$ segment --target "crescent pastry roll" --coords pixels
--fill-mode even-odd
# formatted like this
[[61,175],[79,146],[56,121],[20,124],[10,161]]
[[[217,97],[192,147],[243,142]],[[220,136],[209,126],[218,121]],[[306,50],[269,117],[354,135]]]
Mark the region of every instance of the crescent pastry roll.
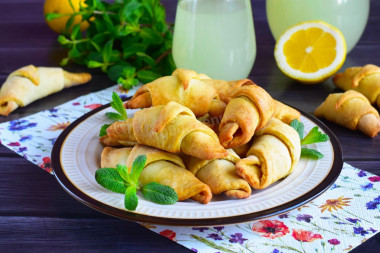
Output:
[[247,157],[237,162],[236,167],[237,174],[244,178],[254,189],[262,189],[283,178],[291,173],[298,163],[300,157],[301,149],[300,139],[298,133],[290,126],[275,118],[272,118],[268,125],[263,128],[256,133],[251,147],[247,154]]
[[228,152],[220,145],[218,137],[212,129],[197,120],[195,116],[191,110],[173,101],[167,104],[144,109],[136,112],[133,118],[120,122],[115,122],[107,128],[107,134],[112,140],[122,141],[135,142],[164,150],[174,153],[178,153],[182,152],[202,159],[215,159],[227,156]]
[[249,184],[242,178],[236,173],[235,166],[236,162],[240,160],[239,156],[231,149],[229,149],[229,154],[226,158],[211,160],[204,160],[197,158],[188,156],[184,159],[187,169],[195,175],[196,177],[209,186],[213,194],[220,194],[224,192],[226,196],[238,198],[248,198],[251,194],[251,188]]
[[131,168],[134,160],[140,155],[146,155],[147,159],[146,164],[139,178],[140,185],[143,186],[149,183],[154,182],[169,186],[174,189],[177,194],[180,201],[191,198],[203,204],[210,202],[212,195],[210,188],[199,180],[191,173],[186,169],[180,157],[174,154],[157,149],[141,145],[137,145],[133,148],[123,148],[117,149],[109,147],[105,147],[101,156],[101,167],[110,167],[114,168],[118,164],[126,165],[129,169]]
[[330,94],[326,99],[315,111],[315,116],[324,118],[328,120],[343,126],[352,130],[358,130],[371,137],[375,137],[380,130],[380,120],[378,111],[373,107],[365,96],[358,92],[353,90],[350,90],[343,93],[338,93]]
[[65,88],[80,84],[86,83],[91,79],[91,75],[88,73],[80,73],[76,74],[67,72],[61,68],[45,67],[36,67],[32,65],[28,65],[17,70],[11,73],[1,87],[0,92],[0,115],[6,116],[19,107],[24,107],[33,102],[39,99],[59,91]]
[[272,116],[274,111],[274,105],[272,97],[262,88],[256,85],[245,85],[235,90],[232,94],[232,99],[228,104],[219,127],[219,138],[222,145],[226,148],[232,148],[243,145],[251,139],[255,132],[265,126]]
[[273,100],[274,102],[275,108],[273,116],[274,117],[281,120],[282,121],[287,124],[289,124],[295,119],[301,120],[300,119],[300,117],[301,113],[297,110],[280,102],[281,101]]
[[371,104],[377,104],[378,107],[380,107],[380,68],[375,65],[369,64],[362,67],[355,67],[347,68],[344,73],[339,73],[334,76],[332,80],[334,81],[335,86],[346,91],[351,89],[357,91],[361,93],[368,98]]
[[242,80],[229,82],[220,80],[214,80],[203,74],[199,74],[192,70],[180,69],[176,69],[171,76],[167,76],[159,78],[150,83],[146,84],[137,90],[134,96],[124,104],[126,108],[134,109],[152,107],[150,106],[164,105],[171,101],[174,101],[188,107],[198,117],[202,116],[208,113],[212,116],[222,115],[226,106],[226,100],[221,99],[220,96],[226,99],[227,95],[225,93],[229,91],[236,86],[247,81]]

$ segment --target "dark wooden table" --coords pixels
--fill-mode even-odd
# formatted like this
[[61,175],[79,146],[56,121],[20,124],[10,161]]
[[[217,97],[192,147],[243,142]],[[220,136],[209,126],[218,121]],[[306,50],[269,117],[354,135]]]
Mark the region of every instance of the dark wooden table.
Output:
[[[165,252],[189,252],[185,248],[135,223],[111,217],[91,209],[75,200],[63,190],[54,177],[6,148],[0,144],[0,252]],[[57,35],[49,29],[44,21],[42,10],[43,0],[0,0],[0,83],[3,83],[9,73],[22,66],[32,64],[39,66],[58,66],[60,59],[66,54],[56,41]],[[314,86],[301,85],[284,76],[276,66],[273,55],[274,43],[266,20],[265,7],[265,0],[252,0],[258,53],[250,78],[262,86],[275,98],[311,113],[334,89],[331,80]],[[343,149],[344,161],[354,166],[380,175],[380,136],[372,139],[358,132],[354,132],[327,122],[327,124],[340,140]],[[343,68],[370,63],[380,65],[380,1],[372,0],[369,21],[360,42],[348,56]],[[1,117],[0,122],[20,118],[63,103],[84,94],[100,90],[113,84],[106,76],[98,72],[94,72],[91,84],[69,89],[40,100],[24,108],[19,109],[7,117]],[[351,252],[380,252],[380,233],[354,250]],[[166,8],[168,21],[174,22],[176,1],[162,1]],[[88,71],[83,66],[68,66],[69,71]]]

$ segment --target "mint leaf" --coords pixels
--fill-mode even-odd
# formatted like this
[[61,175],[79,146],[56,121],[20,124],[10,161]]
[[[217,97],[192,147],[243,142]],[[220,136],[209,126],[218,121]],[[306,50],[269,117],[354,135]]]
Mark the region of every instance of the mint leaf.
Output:
[[53,13],[47,13],[45,16],[45,18],[49,21],[59,18],[66,16],[68,16],[71,14],[67,14]]
[[102,137],[108,134],[106,132],[107,128],[112,124],[104,124],[101,128],[99,133],[99,137]]
[[111,107],[116,110],[120,114],[123,119],[127,119],[127,115],[126,110],[123,105],[123,103],[121,99],[117,93],[113,92],[112,94],[112,98]]
[[110,119],[116,121],[124,120],[123,116],[117,113],[112,112],[108,112],[104,114]]
[[138,204],[138,198],[136,192],[136,188],[133,186],[129,186],[126,190],[125,192],[124,205],[127,210],[129,210],[134,211],[136,208]]
[[324,157],[324,155],[318,151],[313,149],[305,148],[301,148],[301,156],[307,158],[316,159],[320,159]]
[[154,182],[151,182],[143,187],[142,189],[142,193],[144,197],[146,199],[159,204],[173,204],[177,202],[178,200],[178,196],[177,194],[171,187]]
[[304,124],[297,119],[294,119],[290,124],[291,127],[295,129],[298,133],[300,137],[301,141],[303,139],[304,133]]
[[116,169],[116,170],[124,181],[125,181],[125,184],[126,182],[128,186],[133,186],[135,185],[131,184],[131,179],[129,175],[128,170],[126,166],[121,164],[117,164]]
[[132,165],[131,171],[130,174],[131,180],[136,183],[136,186],[138,183],[138,179],[143,169],[144,169],[147,158],[146,155],[139,155],[134,161]]
[[[305,137],[303,137],[304,135],[304,124],[298,120],[296,119],[290,123],[290,126],[294,128],[298,133],[300,137],[301,141],[301,145],[305,145],[320,142],[324,142],[328,140],[329,140],[329,136],[320,132],[317,126],[313,127]],[[316,150],[307,148],[301,148],[301,156],[306,158],[317,159],[323,158],[323,154]]]
[[124,183],[123,179],[115,169],[111,168],[101,168],[95,172],[95,178],[98,184],[99,184],[105,188],[114,192],[121,193],[125,193],[126,189],[127,189]]
[[320,142],[324,142],[328,140],[330,140],[329,139],[328,135],[324,134],[320,132],[317,126],[314,126],[310,131],[301,141],[301,145],[303,145],[315,143]]
[[[165,9],[160,1],[152,0],[119,0],[113,1],[94,0],[90,1],[86,1],[86,5],[81,5],[80,9],[67,14],[50,13],[45,16],[47,20],[52,20],[62,17],[67,17],[66,27],[60,34],[65,37],[59,40],[59,43],[70,52],[67,58],[71,61],[76,63],[94,68],[101,68],[102,71],[108,73],[110,78],[115,81],[122,77],[126,81],[122,83],[124,87],[131,87],[139,83],[142,79],[149,80],[153,75],[142,74],[141,79],[135,75],[133,77],[127,76],[117,67],[111,70],[112,66],[119,65],[127,65],[135,68],[137,72],[141,70],[151,71],[158,76],[165,76],[169,75],[174,71],[175,67],[173,63],[171,50],[172,46],[173,33],[172,24],[167,23]],[[80,33],[79,24],[74,24],[77,16],[81,17],[83,22],[87,22],[89,26],[85,33]],[[101,58],[95,59],[91,56],[95,53],[99,54]]]

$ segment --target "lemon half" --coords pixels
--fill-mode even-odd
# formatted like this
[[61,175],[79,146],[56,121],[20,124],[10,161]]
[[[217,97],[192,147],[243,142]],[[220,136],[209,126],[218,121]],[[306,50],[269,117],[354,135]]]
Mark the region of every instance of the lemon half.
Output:
[[346,55],[346,44],[345,39],[340,30],[325,22],[321,21],[311,21],[298,24],[290,28],[283,33],[276,43],[274,54],[278,66],[283,73],[291,78],[306,84],[312,84],[321,82],[328,78],[338,71],[344,62]]

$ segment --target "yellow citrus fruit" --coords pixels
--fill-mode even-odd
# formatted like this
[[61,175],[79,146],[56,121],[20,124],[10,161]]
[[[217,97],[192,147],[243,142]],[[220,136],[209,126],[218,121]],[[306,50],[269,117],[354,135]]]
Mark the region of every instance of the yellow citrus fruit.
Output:
[[314,84],[324,81],[338,71],[344,62],[346,55],[346,43],[343,35],[340,30],[325,22],[321,21],[310,21],[297,24],[290,28],[283,33],[276,43],[274,54],[278,66],[283,73],[291,78],[306,84]]
[[[80,5],[85,6],[84,0],[71,0],[73,7],[70,4],[69,0],[45,0],[44,7],[44,15],[50,13],[67,14],[71,14],[75,11],[79,11]],[[55,32],[60,33],[65,30],[66,25],[67,21],[71,16],[65,16],[51,20],[46,20],[49,27]],[[77,15],[74,20],[73,25],[81,23],[80,30],[83,31],[87,29],[89,25],[87,21],[82,23],[81,24],[82,17],[81,15]]]

